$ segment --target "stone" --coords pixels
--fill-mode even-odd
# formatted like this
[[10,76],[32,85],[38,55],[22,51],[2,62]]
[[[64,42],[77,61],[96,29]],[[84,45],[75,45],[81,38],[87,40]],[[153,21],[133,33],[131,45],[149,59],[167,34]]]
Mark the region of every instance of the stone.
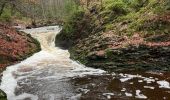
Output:
[[7,97],[5,93],[1,90],[0,91],[0,100],[7,100]]

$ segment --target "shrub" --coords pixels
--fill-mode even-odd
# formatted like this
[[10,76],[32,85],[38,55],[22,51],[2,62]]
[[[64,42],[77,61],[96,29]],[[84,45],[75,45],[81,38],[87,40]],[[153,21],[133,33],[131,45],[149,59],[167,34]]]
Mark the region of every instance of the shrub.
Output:
[[11,9],[7,7],[8,8],[4,8],[4,10],[1,16],[0,15],[0,20],[9,22],[11,19]]
[[82,10],[74,12],[74,14],[67,19],[63,27],[63,31],[62,32],[66,34],[71,36],[71,33],[75,33],[74,32],[76,28],[77,27],[75,27],[78,21],[81,20],[82,20],[82,19],[84,15],[84,11],[80,11]]
[[165,6],[166,10],[170,10],[170,0],[168,0],[165,2]]
[[[126,3],[124,3],[122,0],[115,0],[109,3],[109,4],[107,4],[106,9],[111,10],[111,11],[114,11],[116,14],[122,14],[123,15],[127,14],[128,11],[128,7],[127,6]],[[106,3],[107,3],[107,2]]]
[[138,11],[143,7],[147,5],[149,1],[147,0],[130,0],[129,2],[129,6],[136,11]]

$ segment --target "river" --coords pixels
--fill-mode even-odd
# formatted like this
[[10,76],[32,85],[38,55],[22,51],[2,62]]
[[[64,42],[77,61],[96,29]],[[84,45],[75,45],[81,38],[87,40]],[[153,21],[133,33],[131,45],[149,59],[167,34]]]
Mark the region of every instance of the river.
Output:
[[34,55],[18,64],[10,66],[3,73],[2,82],[0,88],[5,91],[6,95],[7,93],[8,100],[58,100],[72,98],[76,95],[69,82],[67,82],[69,77],[78,76],[82,76],[86,74],[100,74],[104,72],[103,70],[88,68],[74,61],[69,58],[69,53],[67,50],[63,50],[55,46],[54,41],[55,43],[55,38],[56,34],[58,34],[61,29],[59,26],[51,26],[49,27],[44,27],[33,29],[21,30],[23,31],[29,34],[30,34],[40,42],[42,50]]
[[[8,100],[80,100],[80,96],[82,100],[110,100],[108,99],[117,100],[133,100],[137,99],[164,100],[162,99],[169,100],[170,98],[170,91],[169,76],[165,77],[161,77],[165,73],[145,72],[136,72],[108,73],[106,71],[99,69],[95,69],[87,67],[83,65],[78,62],[74,61],[69,58],[70,56],[68,50],[63,50],[55,46],[55,37],[60,31],[62,27],[56,26],[50,26],[46,27],[42,27],[33,29],[20,30],[30,34],[40,42],[42,50],[40,52],[36,53],[32,56],[21,62],[15,65],[9,66],[7,68],[3,73],[2,82],[0,87],[7,95]],[[160,95],[157,97],[155,96]]]

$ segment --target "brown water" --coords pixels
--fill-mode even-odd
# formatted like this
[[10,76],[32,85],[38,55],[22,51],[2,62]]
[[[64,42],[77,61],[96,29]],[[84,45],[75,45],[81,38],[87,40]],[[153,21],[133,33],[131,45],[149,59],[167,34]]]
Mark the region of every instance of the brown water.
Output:
[[142,99],[153,100],[170,100],[170,84],[169,86],[170,78],[170,73],[149,72],[129,71],[120,72],[114,73],[108,73],[103,70],[90,68],[70,59],[69,57],[70,55],[67,50],[63,50],[55,46],[54,42],[56,34],[62,29],[57,26],[52,26],[50,27],[43,27],[34,29],[24,30],[23,31],[30,34],[40,42],[42,50],[29,58],[23,61],[18,64],[10,66],[3,73],[2,82],[0,88],[7,94],[8,100],[111,100],[138,100]]
[[9,66],[7,68],[3,73],[2,82],[0,87],[7,95],[8,100],[77,100],[79,97],[73,88],[72,84],[69,82],[69,78],[72,77],[78,76],[80,77],[86,75],[98,75],[104,73],[105,71],[98,69],[89,68],[77,62],[72,60],[69,58],[70,54],[69,54],[68,50],[63,50],[57,47],[55,47],[55,38],[56,34],[58,34],[61,29],[60,27],[56,26],[50,26],[48,27],[44,27],[32,29],[25,30],[21,30],[23,31],[30,34],[40,42],[42,50],[39,52],[30,57],[23,61],[15,65]]
[[[78,88],[77,92],[82,93],[82,95],[81,100],[144,100],[142,99],[151,100],[170,100],[170,89],[169,85],[170,79],[170,73],[149,72],[130,71],[126,72],[128,71],[120,73],[114,73],[111,75],[102,75],[98,76],[95,75],[87,76],[79,78],[79,77],[72,79],[72,83]],[[162,82],[163,86],[161,88],[160,84],[157,83]]]

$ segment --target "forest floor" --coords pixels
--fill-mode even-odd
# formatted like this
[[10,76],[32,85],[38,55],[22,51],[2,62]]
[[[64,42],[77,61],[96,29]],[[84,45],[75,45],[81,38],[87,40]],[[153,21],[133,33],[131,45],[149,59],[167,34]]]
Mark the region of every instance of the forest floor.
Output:
[[17,30],[7,25],[0,24],[0,68],[3,68],[7,66],[17,62],[21,60],[22,60],[28,56],[29,56],[35,52],[39,51],[40,50],[40,46],[39,43],[28,34],[24,34],[26,33],[15,31]]

